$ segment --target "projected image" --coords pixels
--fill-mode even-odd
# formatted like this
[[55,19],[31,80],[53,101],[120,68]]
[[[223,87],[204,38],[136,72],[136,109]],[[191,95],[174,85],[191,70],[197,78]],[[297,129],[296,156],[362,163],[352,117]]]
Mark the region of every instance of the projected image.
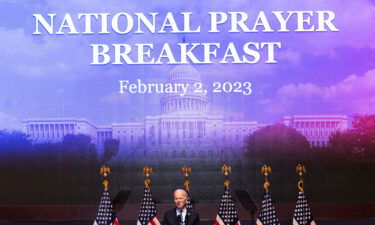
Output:
[[[270,2],[256,1],[236,1],[231,3],[218,1],[184,3],[167,1],[159,2],[125,3],[121,1],[61,2],[40,0],[32,3],[24,2],[0,1],[0,48],[0,163],[1,171],[10,185],[0,185],[0,204],[94,204],[101,194],[98,170],[104,164],[112,168],[111,183],[115,191],[131,191],[128,203],[137,203],[144,190],[142,168],[147,165],[154,169],[152,185],[154,199],[162,203],[170,202],[170,193],[177,188],[183,188],[184,178],[181,174],[181,166],[192,167],[190,196],[196,204],[218,202],[223,190],[223,179],[220,169],[224,163],[232,166],[231,181],[234,189],[248,191],[256,201],[261,201],[263,180],[260,168],[265,164],[273,166],[273,198],[281,202],[295,202],[295,166],[301,162],[309,169],[305,179],[309,184],[309,197],[312,202],[374,202],[374,198],[367,193],[374,185],[370,185],[354,191],[346,185],[349,179],[351,183],[361,183],[374,169],[375,72],[374,29],[374,4],[367,0],[344,3],[340,1],[300,3],[284,0]],[[337,192],[338,185],[343,189]]]

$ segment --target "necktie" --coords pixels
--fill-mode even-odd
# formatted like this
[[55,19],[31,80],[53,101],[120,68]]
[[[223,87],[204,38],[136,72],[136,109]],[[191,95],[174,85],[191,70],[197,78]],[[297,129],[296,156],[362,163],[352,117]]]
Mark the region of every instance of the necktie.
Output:
[[180,221],[180,225],[184,225],[184,218],[183,217],[182,210],[179,210],[179,215],[181,219]]

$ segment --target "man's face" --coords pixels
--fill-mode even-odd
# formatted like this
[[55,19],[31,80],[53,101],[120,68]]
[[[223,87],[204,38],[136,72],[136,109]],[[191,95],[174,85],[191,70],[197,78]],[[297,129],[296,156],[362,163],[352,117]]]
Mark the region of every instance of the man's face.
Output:
[[182,190],[179,190],[174,193],[174,201],[177,208],[182,210],[185,206],[187,202],[186,194],[187,193]]

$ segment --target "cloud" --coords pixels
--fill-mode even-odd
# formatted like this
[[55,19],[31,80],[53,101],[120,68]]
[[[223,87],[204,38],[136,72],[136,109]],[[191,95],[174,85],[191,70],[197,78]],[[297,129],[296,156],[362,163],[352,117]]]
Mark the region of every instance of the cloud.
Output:
[[130,98],[129,94],[124,93],[124,94],[115,93],[111,93],[101,98],[100,101],[113,104],[124,103],[130,103]]
[[366,72],[363,76],[351,75],[333,85],[327,86],[321,86],[311,83],[290,84],[282,86],[277,90],[275,98],[271,100],[269,99],[263,99],[259,102],[266,106],[265,110],[269,113],[284,113],[293,107],[297,107],[300,102],[307,101],[307,98],[317,98],[321,101],[330,105],[341,111],[345,111],[349,113],[375,113],[375,88],[375,69]]
[[[339,47],[368,48],[375,49],[375,27],[371,21],[375,21],[375,7],[372,1],[365,0],[347,1],[343,4],[342,0],[320,1],[305,1],[283,0],[275,0],[267,1],[267,6],[263,1],[259,0],[252,5],[254,9],[267,11],[278,10],[291,11],[295,10],[302,11],[304,10],[311,11],[327,10],[335,13],[335,17],[333,24],[340,30],[337,32],[319,32],[307,33],[303,32],[297,33],[292,32],[285,36],[292,41],[285,43],[291,48],[295,50],[316,55],[323,54],[333,54],[334,49]],[[316,15],[314,15],[311,20],[311,24],[316,26],[317,22]]]
[[[301,63],[301,56],[306,53],[315,55],[324,54],[335,56],[335,49],[342,47],[362,48],[366,47],[375,49],[375,26],[369,21],[375,21],[375,7],[370,1],[364,0],[350,1],[343,4],[341,0],[333,0],[328,2],[314,1],[309,2],[289,0],[253,1],[239,0],[228,2],[214,0],[186,3],[169,0],[163,1],[150,1],[126,2],[119,0],[112,0],[105,3],[101,0],[83,1],[70,0],[64,1],[57,1],[47,0],[44,5],[40,3],[36,4],[29,2],[16,3],[21,7],[27,8],[29,11],[45,15],[49,13],[57,13],[60,21],[64,13],[70,13],[74,16],[78,13],[97,12],[95,13],[107,12],[113,14],[120,12],[142,12],[146,14],[152,12],[159,12],[158,23],[160,28],[165,12],[173,12],[177,17],[180,12],[193,11],[192,26],[202,25],[202,31],[198,34],[184,34],[189,42],[219,42],[223,45],[227,42],[243,43],[248,41],[263,40],[281,41],[284,49],[276,52],[276,57],[281,61],[287,61],[296,66]],[[93,68],[89,66],[91,59],[91,51],[90,44],[102,42],[107,44],[118,43],[125,43],[133,45],[137,43],[153,43],[159,46],[164,43],[169,43],[173,45],[181,41],[182,35],[174,34],[165,35],[161,34],[156,35],[147,33],[139,35],[132,34],[103,36],[91,35],[33,36],[29,30],[33,27],[33,23],[24,25],[28,28],[9,30],[0,27],[0,65],[21,76],[43,77],[54,76],[65,78],[73,78],[92,73]],[[227,12],[232,11],[244,11],[248,13],[250,27],[257,14],[261,10],[266,12],[268,16],[272,18],[271,10],[330,10],[336,13],[334,23],[341,31],[333,32],[296,33],[292,31],[288,33],[257,34],[229,33],[224,29],[218,34],[207,33],[210,21],[208,12],[217,11]],[[259,63],[251,66],[247,65],[242,67],[238,65],[225,67],[231,77],[235,75],[234,71],[240,71],[247,74],[274,74],[276,66]],[[209,67],[215,69],[212,74],[222,73],[221,67]],[[82,30],[83,22],[75,19],[77,28]],[[274,21],[270,21],[276,30],[279,24]],[[230,20],[223,27],[229,28]],[[312,23],[316,25],[315,15]],[[181,26],[181,19],[177,19],[179,24]]]
[[[40,78],[47,77],[73,78],[82,76],[82,68],[88,67],[89,61],[85,62],[87,57],[81,52],[89,52],[89,49],[83,49],[82,40],[78,39],[74,40],[68,37],[67,37],[58,41],[56,37],[45,36],[47,37],[37,37],[30,34],[26,34],[24,30],[20,28],[9,30],[0,27],[0,49],[3,49],[0,53],[0,66],[19,76]],[[78,69],[81,69],[79,74],[77,74]]]
[[278,90],[276,94],[277,94],[277,96],[292,98],[304,97],[308,97],[314,95],[320,95],[322,91],[322,88],[319,87],[314,84],[310,83],[301,83],[301,84],[294,85],[296,84],[290,84],[283,86],[280,88]]
[[298,51],[290,49],[286,49],[284,50],[279,52],[278,55],[279,61],[285,62],[286,61],[291,63],[292,65],[297,66],[301,64],[302,57],[302,53]]
[[336,105],[341,108],[350,109],[354,112],[363,113],[375,113],[375,69],[367,71],[363,76],[351,75],[334,85],[327,87],[323,88],[321,95],[322,98],[326,101]]
[[17,118],[13,116],[6,113],[0,111],[0,129],[21,130],[21,121]]

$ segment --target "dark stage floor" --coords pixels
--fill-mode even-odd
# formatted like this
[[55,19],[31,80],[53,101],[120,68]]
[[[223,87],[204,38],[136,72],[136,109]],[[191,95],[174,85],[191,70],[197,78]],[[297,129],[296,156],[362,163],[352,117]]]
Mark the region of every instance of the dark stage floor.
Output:
[[[375,225],[375,219],[350,219],[346,220],[317,220],[315,221],[317,225]],[[94,221],[78,222],[70,221],[67,221],[63,222],[0,222],[0,225],[53,225],[92,225]],[[120,221],[120,225],[136,225],[136,221]],[[288,220],[289,221],[281,221],[281,225],[292,225],[292,221]],[[252,225],[255,224],[250,222],[252,221],[241,221],[241,225]],[[212,225],[214,221],[202,221],[201,224],[204,225]]]

